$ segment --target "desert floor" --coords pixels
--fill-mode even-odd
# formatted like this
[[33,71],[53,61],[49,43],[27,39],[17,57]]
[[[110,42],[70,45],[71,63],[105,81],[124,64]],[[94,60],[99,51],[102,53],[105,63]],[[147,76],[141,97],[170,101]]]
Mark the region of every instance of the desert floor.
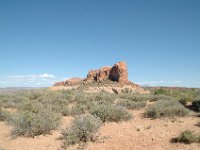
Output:
[[[94,142],[89,142],[85,148],[85,149],[90,150],[196,150],[200,149],[200,144],[192,144],[170,143],[170,139],[179,135],[179,133],[185,130],[190,130],[199,133],[200,129],[196,124],[200,121],[200,117],[194,114],[183,118],[177,118],[171,119],[167,118],[159,119],[152,120],[147,118],[143,118],[144,109],[137,111],[130,111],[134,117],[129,121],[125,122],[113,123],[106,123],[100,128],[98,141]],[[70,124],[74,117],[64,117],[61,125],[57,131],[53,131],[51,135],[43,135],[33,138],[19,137],[13,140],[10,134],[11,126],[10,126],[4,122],[0,122],[0,146],[6,150],[57,150],[61,149],[62,141],[58,139],[61,136],[60,131]],[[69,148],[70,149],[77,149],[77,145]]]

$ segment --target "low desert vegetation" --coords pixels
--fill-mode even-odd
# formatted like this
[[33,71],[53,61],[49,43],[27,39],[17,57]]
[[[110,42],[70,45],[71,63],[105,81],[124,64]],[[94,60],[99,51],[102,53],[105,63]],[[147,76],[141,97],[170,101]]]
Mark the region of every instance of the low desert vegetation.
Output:
[[192,102],[192,106],[195,111],[199,112],[200,110],[200,97],[199,97],[195,98],[196,99]]
[[9,112],[2,109],[0,105],[0,121],[8,121],[10,119],[10,115],[11,115]]
[[130,100],[133,101],[138,102],[147,101],[154,102],[160,100],[167,100],[165,101],[169,100],[172,100],[177,99],[171,96],[165,95],[147,95],[139,94],[141,95],[137,94],[132,94],[126,93],[128,94],[121,94],[118,96],[122,99]]
[[151,99],[151,95],[141,95],[143,94],[139,95],[138,94],[126,93],[127,94],[124,93],[122,94],[121,94],[118,96],[122,99],[126,99],[131,100],[136,102],[143,101],[147,101]]
[[123,100],[119,100],[117,103],[117,105],[124,107],[126,107],[128,109],[134,110],[138,110],[144,108],[146,106],[147,102],[145,101],[138,101],[138,102],[126,99],[121,99]]
[[[133,118],[132,111],[139,110],[145,111],[144,116],[148,118],[153,118],[153,119],[165,117],[173,117],[186,116],[190,111],[185,106],[188,101],[192,101],[192,106],[196,112],[200,110],[200,100],[197,96],[197,90],[191,90],[183,92],[185,94],[180,94],[181,92],[160,91],[154,92],[150,95],[139,95],[126,89],[120,94],[112,94],[104,92],[86,93],[80,88],[78,89],[54,91],[46,89],[25,90],[8,93],[0,93],[0,121],[5,121],[12,125],[11,135],[16,138],[17,136],[33,137],[41,135],[49,134],[58,127],[63,116],[72,116],[75,118],[72,122],[71,126],[62,131],[63,148],[67,148],[72,145],[77,145],[97,140],[98,132],[101,126],[110,122],[116,122],[127,121]],[[187,139],[190,133],[186,133],[182,134],[177,138],[177,142],[182,142],[185,137]],[[190,98],[197,97],[192,100],[186,96],[192,97]],[[195,93],[195,96],[191,95]],[[195,139],[197,136],[195,133]]]
[[59,124],[60,118],[60,116],[50,110],[41,110],[37,112],[25,111],[13,116],[10,122],[14,126],[14,130],[13,128],[12,133],[13,137],[22,136],[32,137],[37,136],[43,134],[49,134],[51,131],[52,130],[57,128]]
[[0,150],[6,150],[4,148],[0,147]]
[[105,121],[112,122],[126,121],[130,119],[131,119],[132,116],[131,115],[124,107],[112,105],[100,104],[96,105],[95,104],[93,108],[91,108],[90,113],[96,117],[101,119],[102,121],[103,122],[107,122]]
[[146,108],[145,113],[145,117],[152,118],[156,119],[154,118],[167,117],[184,116],[186,116],[189,112],[189,110],[187,109],[177,101],[175,100],[164,101],[160,100]]
[[182,97],[179,101],[182,105],[186,106],[187,102],[187,99],[183,98]]
[[84,114],[85,110],[86,112],[85,108],[86,110],[85,105],[78,104],[76,105],[75,105],[70,108],[69,109],[69,115],[73,116],[77,116],[83,114]]
[[200,135],[196,134],[193,132],[189,130],[185,130],[187,131],[183,131],[177,138],[173,138],[171,141],[171,142],[178,143],[178,142],[181,143],[189,144],[194,143],[200,143]]
[[97,138],[97,133],[99,129],[100,128],[102,123],[100,119],[95,117],[92,115],[82,115],[80,116],[75,118],[70,127],[67,127],[65,131],[64,129],[62,132],[62,137],[60,138],[64,141],[63,146],[63,148],[67,148],[71,145],[83,143],[85,143],[89,141],[95,141]]
[[177,99],[184,99],[188,102],[192,102],[198,95],[199,97],[200,91],[200,89],[196,88],[170,88],[165,87],[161,88],[146,88],[149,90],[155,95],[164,95],[173,97]]
[[151,97],[150,101],[160,101],[158,100],[163,101],[177,100],[177,99],[171,96],[163,95],[151,95],[150,99]]

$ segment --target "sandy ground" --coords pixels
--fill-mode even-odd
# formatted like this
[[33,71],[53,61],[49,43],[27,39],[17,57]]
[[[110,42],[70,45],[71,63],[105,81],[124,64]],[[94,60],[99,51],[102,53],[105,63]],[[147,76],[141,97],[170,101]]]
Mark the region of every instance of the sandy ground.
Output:
[[[85,149],[90,150],[200,150],[200,144],[191,144],[187,145],[178,143],[179,144],[174,144],[170,143],[170,139],[177,136],[181,131],[188,130],[195,131],[196,133],[200,133],[200,128],[194,125],[200,121],[200,117],[192,116],[182,118],[168,119],[158,119],[152,120],[142,117],[143,110],[139,111],[129,111],[134,115],[133,119],[127,122],[113,123],[107,123],[102,126],[99,132],[99,140],[96,142],[90,142]],[[43,135],[33,138],[18,137],[17,139],[12,139],[10,135],[11,126],[8,125],[4,122],[0,122],[0,148],[4,148],[6,150],[57,150],[61,149],[62,140],[58,140],[60,134],[60,130],[70,124],[74,117],[64,117],[61,125],[58,130],[52,132],[52,134],[43,136]],[[76,147],[72,147],[69,149],[77,149]]]

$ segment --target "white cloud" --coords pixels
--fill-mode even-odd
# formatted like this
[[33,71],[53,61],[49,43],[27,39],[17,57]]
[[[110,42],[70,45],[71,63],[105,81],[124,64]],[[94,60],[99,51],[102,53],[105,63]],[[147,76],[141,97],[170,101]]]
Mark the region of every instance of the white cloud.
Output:
[[45,78],[55,78],[55,76],[51,74],[44,73],[44,74],[37,75],[40,77]]
[[24,87],[22,86],[31,87],[45,87],[52,86],[55,82],[60,81],[63,79],[61,78],[55,77],[54,75],[46,73],[42,73],[44,74],[37,74],[21,75],[17,75],[5,76],[0,76],[0,87]]
[[179,81],[172,81],[171,83],[177,84],[181,84],[183,82]]
[[137,83],[143,86],[168,86],[177,87],[182,86],[185,87],[183,86],[189,87],[193,87],[191,86],[197,87],[198,85],[197,84],[199,83],[196,82],[192,84],[191,83],[179,81],[178,80],[176,81],[148,81]]
[[144,81],[146,82],[137,83],[141,85],[155,86],[160,85],[166,83],[163,81]]
[[18,75],[8,76],[8,78],[24,79],[29,78],[29,79],[32,78],[30,79],[43,78],[55,78],[55,76],[51,74],[43,73],[45,74],[37,74],[23,75]]

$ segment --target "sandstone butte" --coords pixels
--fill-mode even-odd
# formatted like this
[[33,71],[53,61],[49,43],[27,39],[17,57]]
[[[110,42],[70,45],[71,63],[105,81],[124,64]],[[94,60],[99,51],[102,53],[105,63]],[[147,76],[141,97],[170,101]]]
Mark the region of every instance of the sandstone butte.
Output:
[[113,86],[112,84],[106,85],[106,87],[102,84],[102,86],[94,87],[91,86],[91,87],[87,89],[87,92],[93,92],[103,91],[112,93],[121,93],[119,92],[126,89],[127,90],[128,90],[143,94],[148,94],[148,91],[146,91],[138,85],[128,80],[128,71],[127,66],[125,62],[122,61],[115,64],[111,67],[109,66],[105,66],[97,70],[90,70],[88,73],[86,78],[85,79],[77,78],[71,78],[65,81],[56,82],[52,88],[53,90],[66,89],[71,89],[80,87],[82,85],[87,85],[87,83],[100,83],[106,83],[103,81],[113,81]]

